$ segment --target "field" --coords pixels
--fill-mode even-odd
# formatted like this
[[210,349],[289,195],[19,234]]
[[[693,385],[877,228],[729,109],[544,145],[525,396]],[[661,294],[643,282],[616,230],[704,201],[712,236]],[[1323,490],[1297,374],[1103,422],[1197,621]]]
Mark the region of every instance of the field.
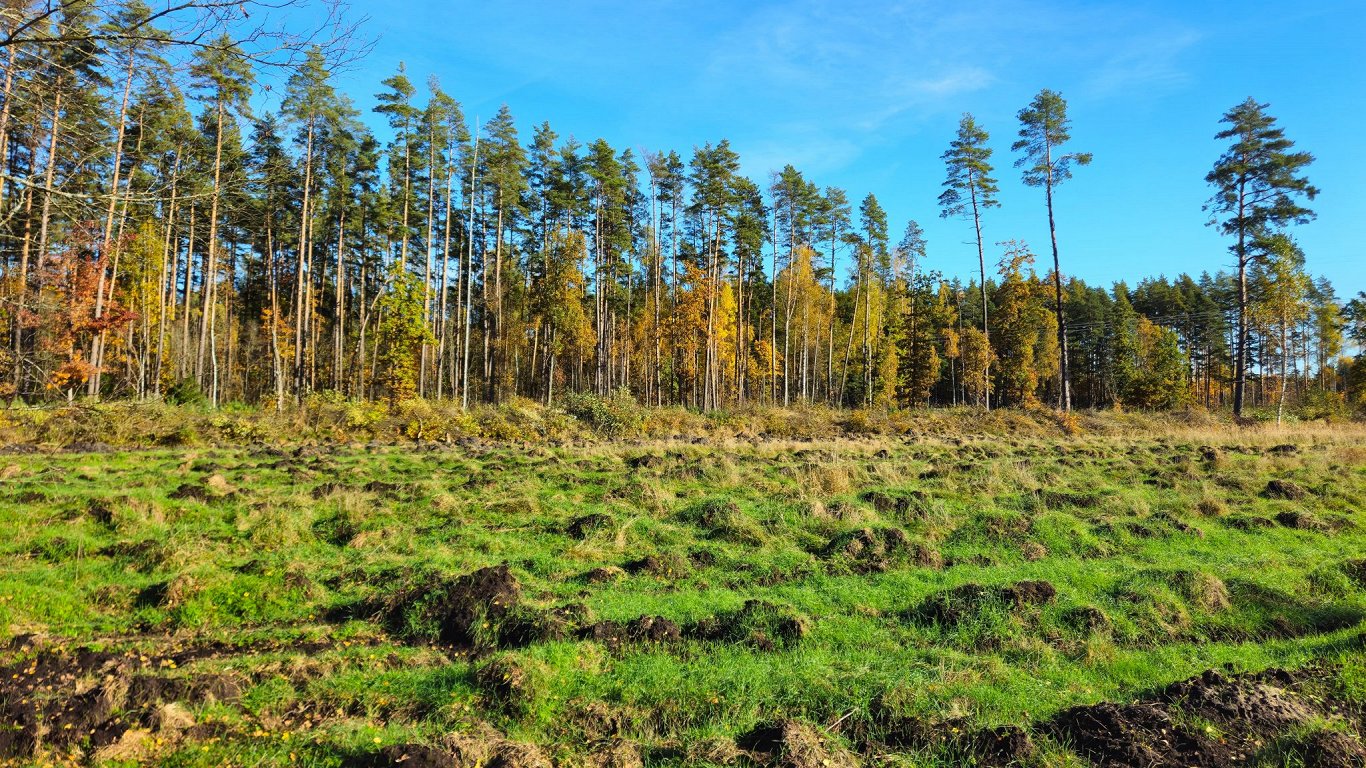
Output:
[[212,766],[658,765],[905,766],[963,765],[1352,766],[1366,761],[1366,433],[1352,426],[1200,431],[1159,426],[1095,433],[850,436],[829,439],[573,440],[527,445],[474,440],[438,445],[224,446],[12,452],[0,459],[0,764]]

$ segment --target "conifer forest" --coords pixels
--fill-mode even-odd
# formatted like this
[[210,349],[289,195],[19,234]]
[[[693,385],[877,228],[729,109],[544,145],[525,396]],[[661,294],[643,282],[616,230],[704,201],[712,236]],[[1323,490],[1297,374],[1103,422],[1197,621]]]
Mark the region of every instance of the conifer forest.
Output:
[[[232,34],[234,3],[195,2],[173,14],[142,3],[19,3],[7,11],[0,135],[3,272],[3,390],[10,400],[154,399],[194,392],[214,403],[292,404],[321,391],[359,400],[453,399],[465,406],[523,397],[552,404],[562,394],[630,392],[640,403],[712,410],[752,404],[913,407],[931,405],[1175,408],[1361,402],[1363,378],[1342,355],[1366,330],[1362,296],[1347,301],[1309,270],[1293,228],[1313,218],[1312,155],[1290,138],[1267,104],[1249,98],[1211,125],[1228,149],[1210,162],[1205,216],[1226,236],[1231,256],[1214,252],[1200,274],[1144,275],[1112,285],[1090,285],[1067,275],[1067,254],[1058,252],[1052,201],[1089,162],[1085,125],[1073,126],[1064,96],[1045,88],[1019,111],[1018,124],[985,126],[966,113],[955,135],[945,137],[943,194],[920,214],[957,220],[977,251],[961,249],[967,281],[921,268],[930,245],[916,221],[889,221],[875,192],[824,186],[790,165],[749,179],[727,139],[646,151],[560,136],[551,124],[519,125],[508,107],[476,126],[439,81],[402,67],[375,85],[375,115],[363,115],[332,83],[331,68],[364,50],[361,33],[334,25],[324,35]],[[993,217],[999,184],[1036,186],[1053,243],[983,242],[980,223]],[[263,76],[282,82],[272,109],[257,114],[248,105]],[[380,142],[367,125],[386,123],[392,138]]]
[[1352,225],[1365,176],[1353,121],[1364,10],[1348,0],[1237,6],[1158,0],[805,0],[553,3],[529,0],[0,0],[0,768],[1225,768],[1366,768],[1366,297]]

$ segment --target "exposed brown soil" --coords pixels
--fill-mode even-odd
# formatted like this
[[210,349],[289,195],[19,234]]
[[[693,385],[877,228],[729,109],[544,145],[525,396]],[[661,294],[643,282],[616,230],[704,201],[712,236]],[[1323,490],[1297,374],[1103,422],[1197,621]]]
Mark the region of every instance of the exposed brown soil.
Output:
[[11,643],[10,650],[23,655],[0,670],[0,740],[0,758],[25,759],[54,750],[64,751],[72,747],[98,749],[115,743],[132,728],[145,728],[155,732],[184,729],[183,710],[166,708],[177,701],[234,702],[240,695],[240,683],[223,675],[173,676],[158,674],[176,666],[175,656],[185,659],[198,655],[211,655],[214,650],[185,650],[152,657],[132,652],[117,652],[91,649],[39,648],[39,640],[20,636]]
[[1266,498],[1292,500],[1300,500],[1306,496],[1306,491],[1300,486],[1292,481],[1278,479],[1274,479],[1268,482],[1263,493]]
[[687,635],[699,640],[744,643],[763,651],[770,651],[795,644],[810,632],[809,621],[790,607],[761,600],[748,600],[740,609],[715,615],[699,621],[688,629]]
[[865,528],[837,535],[831,539],[820,552],[828,560],[845,564],[856,573],[870,573],[887,571],[899,562],[908,562],[916,566],[937,569],[943,567],[943,558],[936,550],[922,543],[912,541],[903,529],[892,527],[877,529]]
[[986,586],[974,583],[969,583],[932,595],[918,606],[907,613],[907,618],[920,623],[953,626],[971,618],[995,606],[1011,611],[1019,611],[1029,606],[1041,605],[1052,602],[1056,596],[1056,590],[1050,582],[1025,580],[1006,586]]
[[491,637],[496,637],[503,623],[519,605],[521,598],[521,586],[506,564],[483,568],[452,580],[427,580],[402,589],[384,599],[381,609],[388,626],[401,632],[413,611],[432,621],[439,627],[438,641],[443,644],[461,647],[471,647],[486,644]]
[[[1275,757],[1267,750],[1288,748],[1277,743],[1289,733],[1319,721],[1336,722],[1348,728],[1361,729],[1361,713],[1324,695],[1323,683],[1333,677],[1333,670],[1315,669],[1294,673],[1272,670],[1253,675],[1227,676],[1214,670],[1172,685],[1132,704],[1103,703],[1069,708],[1038,727],[1042,731],[1100,765],[1169,768],[1185,766],[1215,767],[1244,763],[1258,756]],[[1342,733],[1308,736],[1301,745],[1287,747],[1305,759],[1307,765],[1353,765],[1354,755],[1362,753],[1359,739]]]
[[678,642],[682,636],[681,630],[677,624],[670,620],[659,616],[641,616],[626,622],[605,621],[597,622],[582,628],[579,633],[580,638],[600,642],[612,649],[617,649],[629,644],[665,644]]
[[596,531],[609,527],[612,523],[612,519],[608,515],[597,513],[593,513],[574,518],[565,529],[567,535],[577,540],[583,540]]
[[687,575],[691,569],[685,559],[673,553],[665,553],[663,554],[651,554],[639,559],[627,563],[624,568],[628,573],[635,574],[642,573],[665,578],[680,578]]
[[809,725],[793,720],[781,720],[776,722],[760,725],[737,739],[737,745],[748,752],[759,763],[777,768],[853,768],[858,764],[852,755],[834,745]]

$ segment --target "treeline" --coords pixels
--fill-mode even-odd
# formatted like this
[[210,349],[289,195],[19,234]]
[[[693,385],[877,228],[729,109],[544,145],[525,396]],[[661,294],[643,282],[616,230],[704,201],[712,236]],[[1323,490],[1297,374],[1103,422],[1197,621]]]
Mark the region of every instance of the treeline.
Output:
[[[1344,305],[1325,279],[1310,280],[1288,226],[1313,216],[1301,203],[1316,193],[1301,174],[1311,157],[1295,152],[1260,104],[1250,100],[1225,115],[1230,149],[1210,174],[1212,214],[1233,243],[1237,272],[1147,279],[1135,285],[1089,286],[1062,271],[1055,234],[1044,266],[1022,241],[983,242],[982,221],[998,203],[987,131],[966,115],[945,156],[947,176],[937,213],[975,226],[978,274],[966,283],[923,269],[928,245],[914,220],[895,243],[878,198],[820,186],[789,165],[760,183],[739,174],[739,157],[726,140],[679,151],[642,153],[558,135],[548,123],[521,132],[506,106],[484,125],[472,125],[434,77],[418,87],[402,67],[378,86],[376,113],[389,124],[390,141],[378,141],[349,97],[333,88],[331,51],[298,44],[275,112],[252,114],[261,59],[226,27],[187,40],[146,4],[68,0],[12,6],[3,13],[0,220],[4,275],[0,290],[0,384],[7,399],[206,397],[213,402],[288,403],[319,391],[366,399],[452,398],[466,405],[521,396],[551,402],[564,393],[630,391],[640,402],[711,409],[749,403],[917,406],[939,404],[1177,407],[1259,404],[1318,398],[1331,405],[1366,391],[1366,372],[1343,357],[1345,332],[1362,343],[1366,296]],[[1014,151],[1024,184],[1042,189],[1040,211],[1056,233],[1053,201],[1058,186],[1091,156],[1066,150],[1070,127],[1062,97],[1046,89],[1021,111]]]

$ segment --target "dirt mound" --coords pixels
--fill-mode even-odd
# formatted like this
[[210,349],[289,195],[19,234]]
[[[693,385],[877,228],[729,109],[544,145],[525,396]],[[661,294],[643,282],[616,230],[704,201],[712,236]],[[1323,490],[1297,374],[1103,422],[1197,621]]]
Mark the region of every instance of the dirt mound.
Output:
[[1308,494],[1302,487],[1292,481],[1277,479],[1273,479],[1267,483],[1263,494],[1266,498],[1290,500],[1301,500]]
[[496,746],[486,768],[552,768],[552,762],[546,756],[539,747],[529,744],[507,741],[503,741]]
[[688,629],[688,635],[701,640],[746,643],[762,650],[769,651],[796,644],[810,632],[809,620],[789,606],[776,604],[761,600],[748,600],[740,609],[704,619]]
[[887,515],[904,515],[911,510],[916,499],[914,494],[876,490],[870,490],[860,494],[859,498],[872,506],[877,513]]
[[626,460],[626,465],[632,469],[653,468],[661,466],[665,463],[665,458],[661,456],[652,454],[645,454],[639,456],[631,457]]
[[1061,712],[1043,726],[1042,730],[1099,765],[1153,768],[1185,768],[1193,766],[1214,768],[1231,764],[1234,754],[1229,748],[1198,732],[1180,726],[1172,720],[1167,708],[1153,703],[1126,704],[1102,703],[1096,705],[1076,707]]
[[1106,631],[1112,626],[1111,620],[1101,609],[1094,606],[1087,605],[1085,606],[1078,606],[1068,610],[1063,614],[1062,619],[1065,624],[1076,630],[1091,633]]
[[7,726],[0,730],[0,758],[20,758],[33,756],[40,750],[60,750],[85,743],[94,748],[106,746],[118,740],[129,727],[129,723],[113,716],[118,703],[117,691],[100,686],[79,694],[64,698],[29,699],[7,692],[0,697],[0,718]]
[[[45,649],[0,669],[0,679],[6,682],[0,689],[0,762],[7,758],[29,758],[43,751],[98,750],[117,744],[132,728],[157,733],[179,732],[193,725],[193,718],[177,700],[230,702],[240,697],[240,689],[232,679],[217,675],[181,678],[162,678],[145,671],[160,664],[156,659],[135,654],[86,649]],[[18,651],[32,650],[35,643],[27,641],[11,647]]]
[[1311,514],[1307,512],[1292,510],[1286,510],[1277,514],[1275,518],[1277,523],[1284,527],[1297,530],[1316,531],[1326,530],[1327,526]]
[[589,768],[644,768],[644,763],[639,748],[632,742],[620,739],[612,739],[594,748],[586,758],[585,765]]
[[1360,738],[1342,732],[1325,730],[1314,732],[1299,742],[1297,751],[1301,753],[1306,768],[1366,768],[1366,748]]
[[1260,676],[1270,680],[1252,678],[1230,679],[1213,669],[1196,678],[1176,683],[1160,692],[1157,698],[1242,735],[1253,736],[1268,736],[1309,719],[1316,714],[1313,708],[1272,681],[1290,684],[1290,678],[1276,669]]
[[1357,586],[1366,587],[1366,558],[1346,560],[1341,567],[1346,576]]
[[937,551],[920,542],[912,542],[907,534],[900,528],[891,527],[877,529],[865,528],[840,534],[832,538],[820,552],[826,559],[845,564],[856,573],[871,573],[887,571],[898,563],[907,562],[920,567],[939,568],[943,567],[943,559]]
[[966,738],[960,739],[963,751],[975,758],[974,763],[983,766],[1011,766],[1033,755],[1035,748],[1031,735],[1018,726],[1008,725],[994,728],[982,729],[971,733]]
[[592,513],[575,518],[567,525],[565,531],[568,536],[577,540],[583,540],[596,531],[609,527],[612,523],[612,518],[604,514],[598,513]]
[[613,650],[629,644],[668,644],[678,642],[682,636],[681,628],[674,622],[661,616],[641,616],[626,622],[606,621],[597,622],[582,628],[579,632],[581,639],[599,641]]
[[476,631],[483,620],[498,620],[506,617],[520,602],[520,584],[505,564],[478,570],[454,581],[441,604],[440,640],[445,643],[471,645],[476,643]]
[[[1067,709],[1037,728],[1099,764],[1123,766],[1218,766],[1253,761],[1260,756],[1281,762],[1274,751],[1286,747],[1285,737],[1324,717],[1341,724],[1342,703],[1315,692],[1326,681],[1336,679],[1336,669],[1313,669],[1294,674],[1275,669],[1256,674],[1229,676],[1212,670],[1161,690],[1132,705],[1104,703]],[[1302,753],[1307,766],[1360,766],[1366,754],[1357,736],[1331,730],[1305,737],[1293,749]],[[1209,728],[1196,728],[1195,722],[1207,723]]]
[[1017,765],[1034,754],[1036,748],[1030,733],[1017,726],[1009,725],[992,728],[975,728],[966,720],[960,719],[934,724],[890,712],[881,697],[874,700],[870,713],[876,726],[875,737],[861,739],[872,746],[883,745],[903,750],[907,749],[935,753],[957,764],[972,765],[988,767]]
[[907,613],[907,618],[918,623],[954,626],[995,606],[1013,612],[1021,611],[1027,607],[1051,603],[1056,597],[1056,589],[1050,582],[1025,580],[1006,586],[986,586],[970,582],[932,595]]
[[1232,515],[1223,519],[1224,524],[1231,528],[1247,532],[1251,532],[1275,527],[1276,523],[1270,519],[1254,515]]
[[767,538],[765,531],[754,519],[749,516],[732,500],[721,498],[705,500],[679,512],[679,518],[701,528],[708,529],[710,537],[735,543],[756,546],[763,544]]
[[140,707],[152,707],[160,703],[167,703],[183,700],[203,702],[231,703],[241,698],[242,688],[239,682],[225,675],[213,674],[190,678],[171,678],[148,674],[134,674],[128,682],[127,699],[130,704]]
[[386,746],[376,753],[353,756],[343,761],[343,768],[450,768],[455,766],[478,765],[488,768],[551,768],[551,763],[536,746],[503,740],[495,734],[477,734],[470,737],[457,736],[447,739],[449,748],[413,743]]
[[1022,580],[1002,590],[1001,594],[1006,601],[1016,607],[1047,604],[1054,600],[1057,594],[1056,589],[1050,582],[1039,580]]
[[381,766],[401,766],[405,768],[449,768],[457,763],[454,754],[433,746],[418,744],[400,744],[387,746],[382,749],[376,759],[370,761],[368,765]]
[[[498,645],[505,627],[527,618],[517,611],[521,598],[520,584],[506,564],[483,568],[453,579],[439,575],[427,575],[380,599],[379,611],[390,630],[413,639],[435,640],[443,644],[460,647]],[[526,627],[516,627],[520,634]]]
[[660,554],[651,554],[639,559],[627,563],[624,568],[629,574],[647,574],[662,578],[680,578],[686,576],[690,570],[687,561],[682,557],[674,553],[664,553]]
[[832,745],[812,727],[794,720],[783,720],[761,725],[736,740],[739,747],[747,751],[762,764],[779,768],[855,768],[857,763],[853,756],[836,745]]

